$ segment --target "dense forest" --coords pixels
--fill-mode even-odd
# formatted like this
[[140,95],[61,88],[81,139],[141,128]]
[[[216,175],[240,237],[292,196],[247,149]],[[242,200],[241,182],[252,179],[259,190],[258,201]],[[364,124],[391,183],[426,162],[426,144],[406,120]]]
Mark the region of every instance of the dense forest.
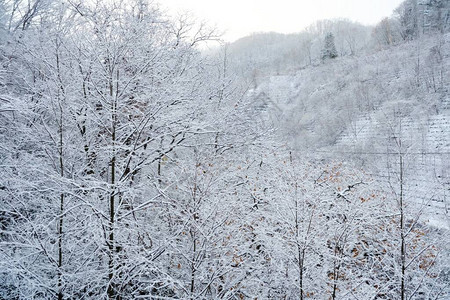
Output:
[[165,14],[162,7],[148,0],[0,0],[0,299],[422,299],[450,299],[450,219],[449,215],[450,107],[450,4],[448,0],[407,0],[376,26],[366,26],[343,19],[318,21],[297,34],[259,33],[207,51],[203,44],[221,40],[217,29],[183,15],[174,18]]

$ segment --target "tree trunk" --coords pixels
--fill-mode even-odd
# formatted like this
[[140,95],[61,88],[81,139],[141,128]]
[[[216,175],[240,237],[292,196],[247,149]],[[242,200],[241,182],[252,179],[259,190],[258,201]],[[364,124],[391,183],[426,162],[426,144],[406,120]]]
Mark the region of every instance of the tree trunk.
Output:
[[113,99],[113,80],[111,75],[109,87],[111,100],[112,119],[111,130],[112,153],[112,157],[110,162],[111,168],[111,190],[109,200],[110,215],[109,226],[109,235],[108,242],[109,254],[108,273],[108,277],[109,281],[107,293],[110,299],[116,299],[116,292],[114,282],[115,261],[114,260],[115,253],[114,245],[115,241],[114,240],[115,206],[115,186],[116,156],[115,150],[116,138],[117,114],[117,103],[115,99]]
[[400,172],[400,194],[399,198],[400,206],[400,223],[401,245],[401,300],[405,300],[405,280],[406,258],[406,247],[404,227],[404,221],[403,200],[403,157],[401,152],[400,154],[399,162]]
[[[59,172],[62,179],[64,176],[64,158],[63,154],[64,138],[63,133],[64,129],[63,122],[63,106],[61,102],[61,93],[64,98],[64,88],[61,76],[60,63],[59,49],[60,45],[58,39],[56,39],[56,62],[58,81],[59,85],[58,94],[59,118],[58,131],[58,143],[59,167]],[[64,202],[65,198],[64,193],[60,193],[60,201],[58,227],[58,263],[57,280],[58,300],[62,300],[64,297],[62,289],[62,276],[63,254],[63,230],[64,208]]]

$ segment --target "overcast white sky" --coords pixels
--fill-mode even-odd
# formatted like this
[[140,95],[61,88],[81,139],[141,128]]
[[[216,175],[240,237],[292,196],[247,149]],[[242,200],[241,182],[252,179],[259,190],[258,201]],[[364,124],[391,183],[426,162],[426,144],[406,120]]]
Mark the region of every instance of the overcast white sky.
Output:
[[391,15],[392,12],[403,0],[159,0],[163,8],[167,8],[172,15],[182,11],[188,11],[201,20],[205,20],[226,32],[224,39],[230,42],[254,32],[272,31],[284,33],[298,32],[316,20],[343,17],[366,24],[375,24],[384,17]]

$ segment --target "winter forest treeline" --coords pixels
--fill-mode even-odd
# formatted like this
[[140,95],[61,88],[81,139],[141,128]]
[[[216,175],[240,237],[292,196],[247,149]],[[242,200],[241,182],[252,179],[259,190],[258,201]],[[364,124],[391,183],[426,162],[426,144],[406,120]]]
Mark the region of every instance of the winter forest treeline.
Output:
[[[427,203],[412,202],[405,173],[408,169],[408,149],[399,134],[390,141],[394,171],[384,187],[368,168],[334,157],[322,157],[304,148],[295,147],[283,132],[267,120],[267,112],[248,95],[258,87],[262,74],[276,73],[291,68],[318,70],[332,60],[375,52],[427,36],[444,36],[450,29],[449,1],[405,1],[393,15],[372,28],[341,21],[320,21],[297,36],[295,47],[286,46],[293,41],[283,37],[285,48],[260,47],[259,57],[247,49],[245,39],[216,51],[200,51],[202,43],[220,39],[215,29],[184,16],[169,19],[155,3],[144,0],[73,1],[69,0],[0,0],[0,299],[447,299],[450,295],[450,256],[447,229],[429,225],[423,216]],[[401,123],[395,123],[391,130],[401,129]],[[253,46],[257,36],[249,38]]]

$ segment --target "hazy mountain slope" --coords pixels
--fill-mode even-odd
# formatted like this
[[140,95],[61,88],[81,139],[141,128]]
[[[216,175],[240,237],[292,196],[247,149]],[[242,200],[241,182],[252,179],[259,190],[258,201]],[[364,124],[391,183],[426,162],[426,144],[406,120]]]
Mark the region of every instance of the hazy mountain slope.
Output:
[[450,35],[435,36],[404,44],[365,56],[340,58],[312,67],[297,70],[288,74],[265,77],[258,86],[250,91],[250,96],[260,101],[270,103],[274,113],[270,116],[286,134],[293,137],[302,136],[301,140],[296,139],[295,147],[314,147],[332,145],[347,131],[349,133],[357,120],[362,116],[370,115],[381,109],[385,114],[400,110],[406,115],[417,116],[445,114],[448,109],[448,92],[449,86],[448,71],[450,63]]
[[371,38],[372,27],[363,25],[344,19],[337,19],[333,20],[321,20],[311,25],[301,32],[289,34],[282,34],[273,32],[265,33],[258,33],[242,38],[231,44],[227,48],[229,56],[230,69],[248,79],[252,80],[254,84],[258,84],[258,77],[270,74],[278,74],[283,73],[287,70],[292,71],[299,68],[307,66],[320,64],[321,51],[323,44],[323,39],[327,33],[332,33],[335,37],[336,48],[339,55],[343,56],[361,54],[372,41]]

